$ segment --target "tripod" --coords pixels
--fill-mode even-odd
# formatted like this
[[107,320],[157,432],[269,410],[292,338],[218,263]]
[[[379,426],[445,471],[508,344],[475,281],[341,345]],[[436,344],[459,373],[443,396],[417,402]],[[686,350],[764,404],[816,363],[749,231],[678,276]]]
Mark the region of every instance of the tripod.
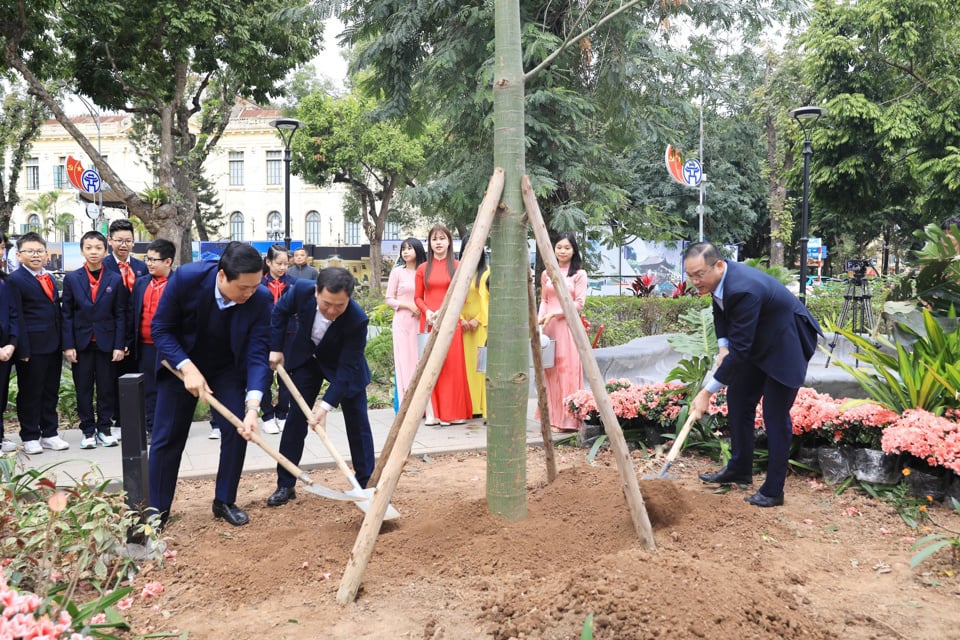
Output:
[[870,302],[872,298],[866,276],[866,267],[861,270],[854,271],[854,275],[848,282],[848,287],[844,297],[844,301],[837,325],[837,329],[829,346],[829,354],[824,367],[828,367],[834,350],[841,336],[838,330],[845,327],[849,315],[851,322],[851,332],[858,334],[872,332],[875,326],[874,314]]

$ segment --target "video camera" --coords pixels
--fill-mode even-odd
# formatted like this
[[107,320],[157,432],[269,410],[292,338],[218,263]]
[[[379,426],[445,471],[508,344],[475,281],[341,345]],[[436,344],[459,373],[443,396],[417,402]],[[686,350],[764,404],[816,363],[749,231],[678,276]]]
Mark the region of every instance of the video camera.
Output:
[[874,261],[871,259],[858,258],[856,259],[847,259],[844,264],[844,270],[848,272],[853,272],[857,275],[861,276],[865,275],[868,267],[874,266]]

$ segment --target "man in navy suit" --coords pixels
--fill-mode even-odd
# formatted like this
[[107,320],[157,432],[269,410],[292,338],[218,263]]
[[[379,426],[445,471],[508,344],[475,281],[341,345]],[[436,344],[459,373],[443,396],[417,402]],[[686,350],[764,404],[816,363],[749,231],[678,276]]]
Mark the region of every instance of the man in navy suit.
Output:
[[45,449],[64,450],[70,447],[58,434],[58,421],[57,408],[62,367],[60,298],[58,288],[51,274],[44,269],[47,258],[46,241],[36,232],[28,232],[17,240],[17,255],[20,267],[10,274],[8,282],[15,287],[21,303],[21,328],[15,355],[18,387],[16,404],[21,438],[26,454],[39,454]]
[[729,424],[731,432],[732,456],[725,468],[716,473],[699,475],[704,482],[748,484],[752,482],[755,412],[761,396],[763,400],[763,416],[768,439],[767,479],[757,492],[744,500],[756,506],[769,507],[782,505],[792,431],[790,412],[799,388],[805,379],[808,362],[815,351],[820,327],[802,303],[775,278],[751,267],[722,259],[718,248],[711,243],[699,242],[689,246],[684,254],[684,268],[688,277],[701,295],[712,294],[714,322],[719,348],[718,367],[691,404],[691,414],[699,417],[705,413],[712,395],[726,385]]
[[[65,357],[72,365],[80,425],[84,435],[80,447],[84,449],[93,449],[99,444],[106,447],[117,446],[117,441],[111,434],[111,423],[114,415],[117,399],[114,391],[116,376],[114,363],[123,359],[126,345],[126,330],[129,294],[119,275],[102,268],[102,261],[107,251],[107,240],[99,231],[88,231],[80,238],[81,252],[85,259],[84,266],[64,276],[62,302],[63,326],[62,343]],[[96,414],[94,410],[94,387],[96,387]]]
[[[131,252],[134,246],[134,228],[132,223],[129,219],[123,218],[111,222],[109,229],[109,242],[111,250],[103,261],[104,269],[120,275],[128,292],[132,293],[136,279],[148,273],[146,263],[132,256]],[[119,398],[119,377],[126,374],[134,373],[138,371],[136,359],[127,351],[124,358],[115,365],[116,375],[114,386],[114,396]],[[118,422],[115,427],[114,436],[120,437],[120,426]],[[114,418],[119,419],[118,413]]]
[[[286,366],[293,381],[311,407],[318,395],[324,379],[330,384],[313,416],[320,428],[326,428],[326,417],[337,405],[341,407],[356,478],[361,486],[365,486],[374,469],[375,453],[367,409],[366,387],[370,381],[370,373],[364,353],[369,319],[362,308],[351,298],[356,280],[345,268],[331,267],[320,271],[316,282],[301,279],[279,299],[272,312],[270,361],[272,368],[284,363],[284,350],[287,328],[294,315],[298,320],[298,328],[287,354]],[[291,407],[280,443],[280,452],[296,464],[301,460],[307,430],[307,420],[295,401]],[[296,497],[294,489],[296,478],[278,464],[278,488],[267,500],[268,506],[279,506]]]
[[[165,525],[173,501],[180,464],[198,397],[201,393],[212,394],[234,414],[243,416],[243,430],[223,429],[212,514],[235,526],[247,524],[249,517],[235,502],[246,451],[246,441],[258,428],[260,403],[271,372],[268,361],[272,296],[262,284],[262,258],[254,246],[232,241],[224,250],[219,262],[209,261],[182,266],[170,276],[151,325],[151,335],[158,353],[157,402],[149,460],[150,506],[160,514],[161,525]],[[163,361],[179,370],[184,378],[182,383],[161,365]]]

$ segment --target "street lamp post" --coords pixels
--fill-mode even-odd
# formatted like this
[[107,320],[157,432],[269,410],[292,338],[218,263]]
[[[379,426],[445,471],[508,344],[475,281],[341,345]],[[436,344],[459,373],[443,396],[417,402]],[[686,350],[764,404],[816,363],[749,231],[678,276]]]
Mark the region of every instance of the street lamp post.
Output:
[[789,112],[792,117],[796,119],[804,134],[804,143],[803,154],[804,158],[800,253],[799,299],[804,305],[806,302],[806,295],[809,212],[809,185],[810,161],[813,151],[811,136],[813,128],[818,119],[827,114],[827,109],[817,106],[803,106]]
[[289,251],[291,244],[291,237],[290,224],[291,220],[290,203],[290,175],[291,153],[290,149],[293,136],[297,129],[302,125],[301,121],[291,118],[279,118],[270,122],[271,126],[275,127],[278,131],[284,144],[285,186],[285,224],[284,231],[285,235],[284,240],[285,246]]

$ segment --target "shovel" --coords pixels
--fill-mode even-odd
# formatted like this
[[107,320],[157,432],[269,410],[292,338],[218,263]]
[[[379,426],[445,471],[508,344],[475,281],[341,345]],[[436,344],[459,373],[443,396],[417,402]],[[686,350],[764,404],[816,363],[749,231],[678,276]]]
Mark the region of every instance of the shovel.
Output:
[[[331,489],[314,481],[303,471],[291,461],[265,442],[256,431],[250,434],[250,439],[272,458],[293,475],[301,480],[306,486],[306,490],[317,495],[335,500],[348,501],[356,501],[361,498],[342,492]],[[218,412],[240,431],[244,429],[243,421],[241,420],[211,394],[203,393],[201,398],[208,402],[212,408]],[[177,370],[170,366],[167,361],[163,359],[162,364],[179,379],[183,381],[183,375]]]
[[[356,505],[365,513],[369,512],[370,504],[376,490],[372,488],[366,488],[361,487],[354,473],[352,473],[344,460],[330,440],[324,429],[319,428],[310,418],[313,412],[287,372],[282,364],[278,364],[276,370],[279,376],[290,392],[306,418],[310,421],[310,425],[313,431],[318,435],[339,469],[345,475],[352,485],[352,489],[346,492],[354,500]],[[391,520],[401,516],[393,505],[388,503],[383,520]]]
[[679,454],[686,439],[696,420],[696,415],[689,415],[677,437],[666,458],[666,462],[658,475],[645,475],[643,479],[656,479],[673,478],[666,474]]

